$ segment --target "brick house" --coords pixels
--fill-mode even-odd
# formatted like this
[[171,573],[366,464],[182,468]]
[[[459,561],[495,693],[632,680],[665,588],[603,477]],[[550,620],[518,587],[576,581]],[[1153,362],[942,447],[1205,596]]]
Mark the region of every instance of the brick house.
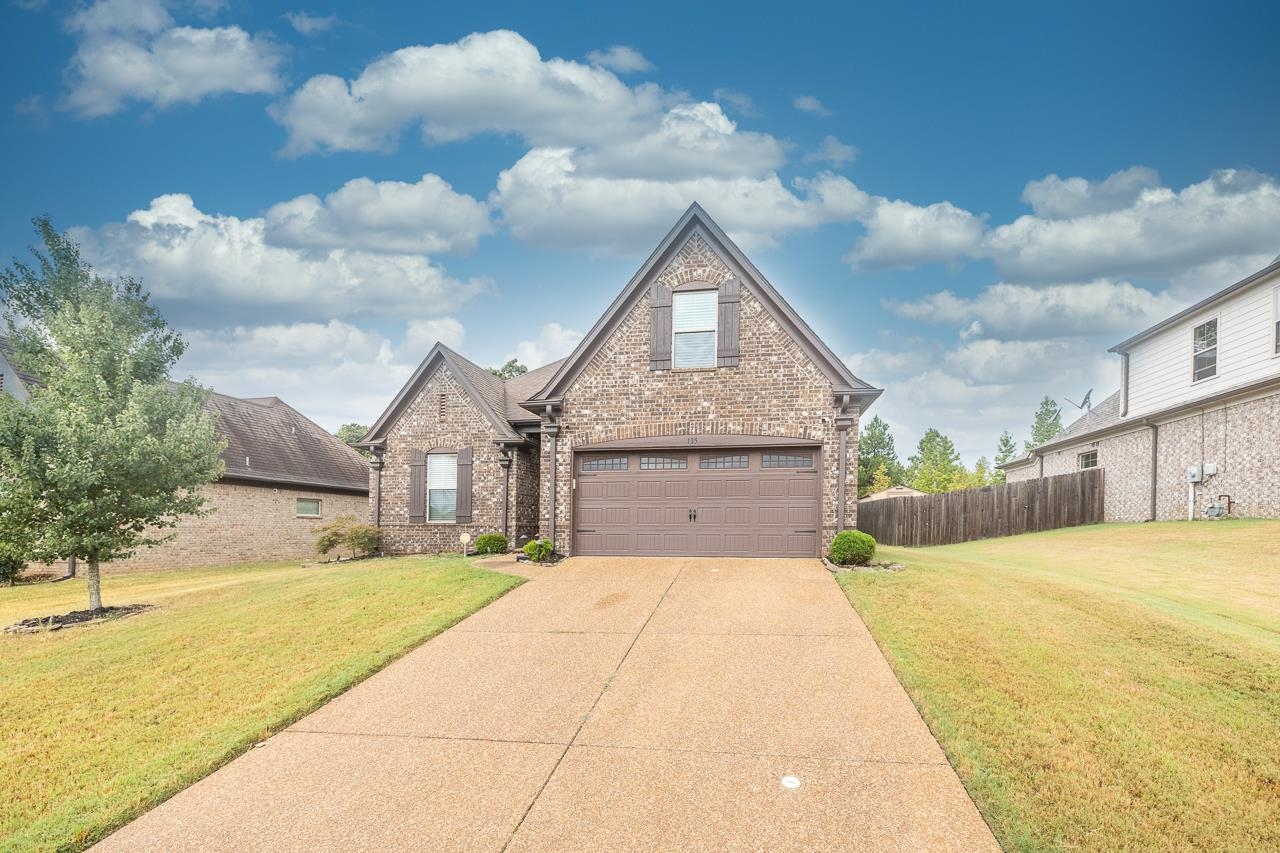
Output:
[[1048,442],[1023,457],[1001,466],[1009,481],[1032,479],[1092,467],[1105,467],[1105,517],[1109,522],[1197,518],[1216,513],[1256,517],[1280,518],[1280,322],[1280,257],[1267,267],[1113,347],[1110,351],[1119,355],[1119,389]]
[[[276,397],[239,398],[213,393],[206,403],[206,409],[217,416],[217,433],[229,443],[221,455],[226,469],[222,478],[204,488],[208,515],[184,518],[173,531],[175,538],[158,546],[140,551],[132,558],[102,565],[106,573],[313,557],[316,536],[311,528],[343,515],[364,518],[368,510],[368,465],[362,456]],[[36,378],[13,369],[8,341],[0,336],[0,388],[21,400],[26,398],[27,390],[39,384]]]
[[361,442],[375,453],[370,498],[372,518],[384,530],[384,547],[393,553],[456,550],[460,533],[504,532],[516,541],[539,534],[554,539],[558,551],[571,554],[657,554],[818,555],[838,530],[855,526],[858,421],[881,392],[854,376],[696,203],[680,219],[568,358],[505,382],[438,343]]

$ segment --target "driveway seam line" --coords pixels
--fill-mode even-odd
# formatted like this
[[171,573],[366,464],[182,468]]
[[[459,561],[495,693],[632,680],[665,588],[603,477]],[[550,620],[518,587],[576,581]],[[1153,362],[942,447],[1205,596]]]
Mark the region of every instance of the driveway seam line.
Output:
[[683,572],[685,566],[681,565],[659,598],[649,615],[636,633],[631,642],[597,695],[589,709],[584,713],[576,731],[564,748],[542,783],[537,790],[509,835],[501,850],[504,853],[508,848],[542,794],[585,725],[591,714],[608,688],[610,683],[622,666],[672,587]]
[[276,734],[311,734],[369,738],[388,738],[461,742],[493,743],[497,744],[567,746],[563,741],[547,741],[441,735],[406,734],[396,733],[378,733],[290,728]]
[[624,750],[666,752],[688,754],[793,759],[815,761],[865,764],[929,767],[950,767],[949,762],[945,760],[932,762],[888,759],[854,758],[768,752],[759,752],[736,750],[723,750],[687,747],[646,746],[623,744],[598,744],[581,742],[570,745],[586,748]]

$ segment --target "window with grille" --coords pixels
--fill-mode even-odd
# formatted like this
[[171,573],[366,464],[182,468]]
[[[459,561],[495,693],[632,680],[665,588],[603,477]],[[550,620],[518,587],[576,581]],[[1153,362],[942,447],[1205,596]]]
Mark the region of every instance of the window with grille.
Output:
[[297,517],[316,518],[321,517],[321,500],[310,498],[297,498],[295,504],[295,513]]
[[709,457],[702,457],[699,462],[699,467],[703,469],[746,469],[748,466],[748,458],[746,454],[740,454],[738,455],[725,455]]
[[1078,466],[1080,470],[1094,468],[1098,467],[1098,452],[1095,450],[1080,454],[1078,458]]
[[427,460],[428,522],[454,522],[456,518],[457,486],[457,454],[429,454]]
[[1193,335],[1193,381],[1198,381],[1216,376],[1218,325],[1218,320],[1215,318],[1195,327]]
[[628,466],[628,461],[627,457],[615,457],[613,458],[601,458],[584,460],[581,466],[581,470],[585,472],[602,471],[627,470]]
[[673,305],[672,324],[673,333],[672,366],[678,368],[715,367],[717,358],[716,329],[718,306],[718,292],[713,290],[673,293]]
[[766,453],[763,457],[762,464],[763,468],[792,468],[811,467],[813,463],[810,455],[778,454]]
[[641,470],[678,470],[687,469],[687,459],[683,457],[655,456],[641,456],[639,466]]

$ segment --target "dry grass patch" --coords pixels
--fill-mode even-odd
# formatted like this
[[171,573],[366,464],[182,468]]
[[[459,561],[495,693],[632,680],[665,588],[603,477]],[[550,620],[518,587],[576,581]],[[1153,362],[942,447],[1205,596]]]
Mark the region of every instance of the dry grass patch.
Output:
[[[0,717],[5,727],[0,760],[0,850],[51,850],[83,847],[191,783],[519,584],[519,578],[474,568],[458,557],[387,559],[305,568],[292,564],[270,564],[105,577],[104,598],[109,605],[149,602],[158,608],[125,620],[40,634],[0,636]],[[84,607],[84,581],[0,589],[0,624]]]
[[909,564],[903,573],[854,573],[839,578],[1006,850],[1280,849],[1280,522],[1230,521],[1090,527],[926,549],[881,548],[881,556]]

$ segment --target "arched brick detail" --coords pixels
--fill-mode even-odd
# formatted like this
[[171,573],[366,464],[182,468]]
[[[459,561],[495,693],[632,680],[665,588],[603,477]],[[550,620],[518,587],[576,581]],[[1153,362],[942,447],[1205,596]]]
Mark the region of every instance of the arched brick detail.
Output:
[[725,263],[700,234],[695,234],[690,237],[656,279],[665,286],[674,288],[694,281],[705,282],[717,287],[733,275]]
[[720,435],[753,436],[807,440],[820,442],[824,439],[819,430],[803,427],[785,426],[754,419],[743,421],[713,421],[697,422],[683,421],[642,424],[575,434],[566,449],[579,450],[610,441],[660,437],[675,437],[695,435]]

